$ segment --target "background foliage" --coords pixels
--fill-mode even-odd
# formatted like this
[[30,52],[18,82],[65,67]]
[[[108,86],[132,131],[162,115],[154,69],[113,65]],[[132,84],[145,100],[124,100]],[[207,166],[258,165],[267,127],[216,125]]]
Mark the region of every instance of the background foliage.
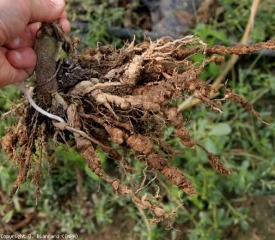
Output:
[[[15,169],[2,153],[0,169],[0,218],[0,231],[8,231],[9,227],[17,226],[16,231],[22,234],[51,233],[76,233],[83,239],[89,239],[89,233],[101,239],[212,239],[238,239],[239,233],[247,231],[252,232],[257,228],[252,209],[254,200],[260,196],[261,201],[266,201],[265,196],[272,196],[275,192],[275,161],[274,148],[275,125],[274,120],[275,92],[274,55],[257,54],[241,58],[227,77],[229,87],[249,101],[264,119],[272,124],[267,127],[237,105],[228,102],[223,108],[223,114],[214,113],[204,106],[199,106],[184,111],[184,117],[190,121],[188,125],[193,138],[215,154],[233,170],[232,176],[228,177],[219,175],[207,165],[207,155],[200,149],[191,150],[182,146],[175,138],[169,138],[172,129],[165,129],[165,133],[171,144],[179,148],[179,153],[172,163],[190,177],[198,192],[197,196],[187,197],[174,186],[170,186],[160,176],[149,188],[152,195],[156,192],[156,184],[160,187],[168,211],[178,207],[180,203],[185,204],[178,209],[178,216],[173,224],[174,229],[167,230],[164,223],[150,227],[147,219],[143,219],[144,213],[136,208],[127,197],[120,196],[116,197],[109,185],[99,181],[96,175],[87,168],[79,155],[73,149],[69,150],[59,145],[49,172],[46,165],[44,169],[45,180],[42,184],[43,196],[37,200],[33,198],[35,190],[31,183],[26,183],[12,200],[8,202],[8,195],[16,176]],[[82,41],[90,47],[95,47],[98,42],[120,45],[122,41],[109,36],[105,28],[114,25],[123,26],[126,9],[118,6],[115,0],[104,1],[100,4],[95,0],[80,1],[68,0],[68,12],[71,20],[77,19],[89,24]],[[216,43],[226,45],[240,41],[250,12],[251,1],[219,0],[220,6],[207,24],[199,23],[191,31],[210,44]],[[273,39],[275,35],[275,6],[271,0],[261,2],[249,43]],[[0,112],[5,113],[19,99],[20,94],[13,86],[0,90]],[[112,176],[119,176],[119,166],[111,165],[104,153],[98,148],[98,154],[103,162],[105,171]],[[128,159],[138,170],[133,175],[125,177],[124,181],[130,183],[132,179],[142,182],[144,166],[132,159]],[[202,77],[206,80],[215,78],[222,69],[210,64]],[[12,114],[0,121],[1,137],[6,128],[16,121]],[[16,224],[31,214],[35,214],[35,220],[21,227]],[[84,34],[73,28],[76,34]],[[259,205],[259,212],[264,211]],[[270,239],[267,232],[265,239]]]

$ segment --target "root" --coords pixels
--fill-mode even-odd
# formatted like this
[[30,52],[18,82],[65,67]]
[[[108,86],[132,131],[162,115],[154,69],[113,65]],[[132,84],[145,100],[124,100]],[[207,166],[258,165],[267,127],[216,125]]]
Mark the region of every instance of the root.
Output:
[[[159,190],[155,196],[147,194],[141,196],[141,189],[146,189],[148,185],[157,180],[157,176],[162,176],[171,184],[175,185],[187,194],[192,195],[196,193],[195,188],[178,168],[174,167],[172,156],[176,153],[163,134],[163,129],[173,127],[172,137],[177,137],[184,146],[193,149],[200,146],[208,155],[210,164],[218,173],[230,175],[231,171],[224,166],[215,155],[194,140],[189,132],[182,114],[173,103],[180,99],[187,99],[191,96],[199,99],[211,109],[222,114],[222,104],[228,100],[239,104],[247,111],[252,113],[256,118],[265,123],[249,103],[223,85],[215,89],[198,77],[206,65],[212,62],[218,65],[223,64],[223,54],[246,54],[263,47],[271,49],[275,49],[275,41],[270,41],[249,46],[239,46],[231,47],[215,46],[208,48],[206,44],[194,36],[188,36],[182,39],[174,40],[168,37],[159,39],[153,43],[150,39],[146,39],[140,44],[136,46],[134,41],[121,49],[117,50],[110,46],[101,46],[94,49],[87,49],[78,55],[73,55],[64,60],[56,77],[59,91],[50,95],[51,101],[47,100],[52,114],[63,118],[64,122],[57,122],[42,115],[25,103],[17,111],[21,117],[17,127],[11,127],[1,141],[2,148],[16,164],[19,170],[19,174],[11,193],[11,197],[26,180],[29,174],[33,168],[32,182],[37,186],[36,197],[40,196],[39,186],[43,159],[47,159],[48,140],[53,138],[62,143],[66,143],[69,139],[67,132],[73,133],[73,142],[89,168],[102,179],[109,183],[116,194],[129,195],[138,208],[149,211],[153,216],[151,224],[165,220],[170,221],[176,216],[176,210],[166,214],[160,200]],[[105,172],[96,151],[99,147],[105,151],[111,159],[118,160],[120,165],[123,169],[122,174],[127,174],[126,169],[135,170],[130,164],[126,165],[123,160],[134,155],[136,159],[146,166],[146,171],[152,172],[155,176],[153,180],[146,180],[146,173],[138,190],[133,189],[125,184],[119,179],[110,178]],[[203,54],[205,59],[201,64],[191,62],[190,57],[197,54]],[[220,93],[225,92],[224,97],[220,99],[211,100],[210,96],[213,91]],[[40,100],[37,89],[34,89],[34,101]],[[64,48],[71,50],[70,41],[66,39]]]

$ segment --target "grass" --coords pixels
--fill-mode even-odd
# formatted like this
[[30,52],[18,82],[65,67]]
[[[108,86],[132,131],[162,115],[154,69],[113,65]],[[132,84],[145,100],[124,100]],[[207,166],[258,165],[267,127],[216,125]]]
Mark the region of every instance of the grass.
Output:
[[[37,200],[33,198],[35,190],[31,183],[26,183],[9,204],[7,197],[16,176],[15,169],[2,153],[1,155],[0,178],[1,207],[0,216],[2,220],[0,224],[0,232],[10,226],[19,222],[31,213],[37,212],[36,220],[18,229],[21,234],[52,233],[78,234],[80,239],[90,239],[89,235],[111,237],[115,239],[190,239],[210,240],[229,239],[233,228],[248,230],[253,220],[247,202],[256,195],[271,195],[275,193],[275,167],[274,146],[275,138],[274,107],[275,87],[274,66],[274,56],[251,55],[240,59],[227,76],[229,86],[254,105],[260,116],[271,124],[267,127],[237,105],[228,103],[223,108],[223,114],[214,113],[204,106],[188,109],[183,112],[186,119],[194,119],[196,123],[190,122],[188,126],[194,138],[213,152],[233,170],[232,176],[228,177],[218,175],[208,166],[206,156],[200,149],[191,150],[182,146],[175,138],[170,142],[181,151],[174,159],[173,164],[182,170],[190,179],[197,189],[198,195],[190,197],[185,195],[174,186],[170,187],[160,176],[150,187],[149,193],[154,195],[157,190],[156,183],[165,194],[161,198],[167,203],[166,207],[168,211],[178,207],[182,203],[178,210],[178,216],[173,224],[174,229],[168,231],[164,222],[149,228],[147,219],[142,219],[143,212],[138,210],[127,197],[115,196],[110,186],[101,181],[86,167],[81,158],[73,149],[69,151],[60,145],[57,149],[56,159],[52,164],[50,174],[45,169],[45,182],[41,183],[43,196]],[[82,1],[67,0],[70,19],[78,19],[89,23],[88,33],[84,36],[84,43],[91,47],[96,46],[97,42],[119,44],[120,40],[107,35],[106,28],[114,24],[123,26],[124,9],[116,6],[116,1],[109,0],[95,6],[96,0]],[[211,19],[209,24],[198,24],[193,32],[210,44],[218,43],[226,45],[230,44],[229,40],[237,42],[241,39],[250,13],[251,1],[219,0],[220,5],[219,12]],[[275,10],[271,0],[265,0],[260,5],[250,37],[250,43],[274,38]],[[0,90],[1,113],[7,111],[19,97],[19,92],[11,86]],[[125,177],[124,182],[130,182],[133,178],[137,182],[141,182],[143,178],[142,166],[133,159],[126,159],[141,171]],[[98,153],[108,174],[119,175],[119,166],[110,166],[105,156],[99,148]],[[207,80],[218,75],[221,70],[210,65],[203,77]],[[7,117],[0,122],[1,136],[4,132],[4,129],[16,120],[11,117]],[[148,177],[153,177],[148,172]],[[170,129],[166,129],[168,135]]]

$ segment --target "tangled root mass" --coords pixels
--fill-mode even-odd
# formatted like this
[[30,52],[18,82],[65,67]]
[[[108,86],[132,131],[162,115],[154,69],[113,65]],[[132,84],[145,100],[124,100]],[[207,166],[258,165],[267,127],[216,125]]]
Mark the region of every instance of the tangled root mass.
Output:
[[[52,96],[52,103],[49,107],[50,112],[63,118],[66,123],[57,122],[38,113],[26,102],[15,110],[21,116],[18,125],[10,128],[2,140],[2,148],[16,164],[19,170],[17,179],[11,192],[11,197],[26,180],[32,169],[32,181],[37,186],[36,197],[41,195],[39,187],[40,183],[42,163],[43,158],[50,160],[48,153],[50,139],[76,147],[90,169],[101,178],[108,182],[117,194],[126,194],[131,196],[134,203],[140,208],[149,210],[153,214],[152,223],[173,218],[176,212],[166,213],[162,208],[160,202],[156,201],[157,197],[140,196],[140,191],[135,191],[122,183],[120,179],[109,177],[104,171],[100,160],[96,153],[96,149],[100,148],[108,154],[110,158],[119,161],[132,154],[137,160],[142,162],[153,171],[164,176],[170,183],[175,185],[189,195],[195,194],[196,190],[179,169],[170,165],[170,157],[173,150],[164,139],[163,128],[173,126],[173,135],[179,139],[184,146],[191,148],[200,147],[208,154],[210,163],[217,172],[228,175],[231,171],[223,166],[217,157],[194,140],[191,136],[181,113],[171,100],[185,99],[192,95],[208,106],[211,110],[221,112],[221,106],[226,101],[236,102],[256,117],[260,118],[248,102],[223,85],[215,89],[200,79],[199,75],[210,62],[220,65],[224,62],[223,54],[247,54],[262,47],[275,49],[274,41],[248,46],[240,46],[230,47],[216,46],[208,48],[206,44],[194,36],[188,36],[182,39],[174,40],[168,37],[162,38],[153,42],[149,39],[145,38],[141,44],[136,45],[134,41],[120,49],[116,49],[111,46],[99,46],[94,49],[86,49],[80,54],[72,54],[63,61],[59,67],[57,75],[58,89],[58,97]],[[200,64],[195,63],[189,58],[197,54],[204,54],[204,61]],[[223,98],[214,100],[209,99],[212,91],[225,93]],[[40,99],[35,88],[33,94],[34,100]],[[74,136],[73,140],[69,140],[70,135]]]

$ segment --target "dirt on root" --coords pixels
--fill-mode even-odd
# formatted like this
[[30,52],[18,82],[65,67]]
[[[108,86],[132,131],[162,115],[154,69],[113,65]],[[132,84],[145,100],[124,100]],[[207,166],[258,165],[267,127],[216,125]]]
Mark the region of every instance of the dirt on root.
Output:
[[[57,121],[38,112],[26,101],[15,109],[20,117],[18,125],[11,127],[1,141],[3,149],[16,164],[19,170],[17,179],[11,192],[12,197],[32,172],[32,182],[37,186],[36,197],[41,195],[39,187],[41,178],[42,159],[47,158],[50,164],[51,159],[49,152],[52,142],[66,144],[70,147],[76,147],[90,169],[112,186],[115,194],[130,195],[137,207],[147,210],[154,215],[150,223],[173,219],[176,213],[176,209],[167,214],[163,209],[158,193],[154,196],[141,195],[140,191],[145,186],[140,186],[139,190],[135,191],[128,186],[124,185],[120,179],[109,177],[103,170],[101,161],[94,151],[98,148],[103,149],[113,161],[119,161],[125,168],[130,167],[122,160],[130,154],[134,154],[135,158],[153,171],[164,176],[170,183],[176,185],[187,194],[192,195],[196,193],[195,189],[180,170],[170,164],[174,151],[164,139],[163,129],[173,125],[173,137],[179,138],[184,146],[191,148],[200,147],[209,155],[209,162],[218,173],[230,175],[231,171],[225,167],[214,154],[208,151],[191,137],[182,114],[170,100],[186,99],[191,95],[199,99],[212,110],[220,112],[223,102],[228,101],[238,103],[260,120],[258,115],[249,103],[229,89],[223,84],[214,89],[211,85],[203,81],[199,77],[206,65],[212,62],[218,65],[224,64],[224,55],[229,54],[243,55],[262,48],[275,49],[275,41],[262,42],[251,46],[237,46],[231,47],[217,46],[209,47],[197,37],[191,36],[176,40],[166,37],[153,41],[145,36],[142,43],[136,44],[134,40],[118,50],[112,46],[99,46],[93,49],[85,49],[79,54],[75,53],[77,39],[70,40],[55,23],[42,25],[36,46],[37,54],[39,58],[36,70],[37,79],[32,92],[33,99],[39,107],[62,119]],[[48,44],[56,45],[56,41],[61,41],[64,49],[69,55],[56,65],[53,59],[56,54]],[[204,55],[204,61],[200,64],[195,63],[189,58],[197,54]],[[210,94],[214,91],[224,95],[219,99],[210,100]],[[50,44],[48,37],[52,38]],[[72,141],[71,135],[75,136]]]

